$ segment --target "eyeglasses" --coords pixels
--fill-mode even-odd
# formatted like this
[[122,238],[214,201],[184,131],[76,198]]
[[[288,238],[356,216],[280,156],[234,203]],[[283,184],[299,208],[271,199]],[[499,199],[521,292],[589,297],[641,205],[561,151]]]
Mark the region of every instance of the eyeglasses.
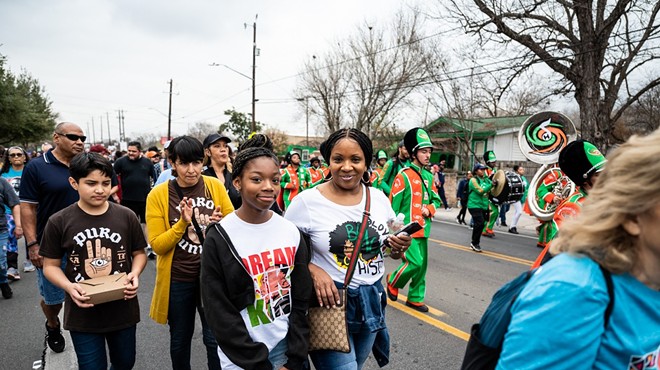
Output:
[[13,157],[23,157],[23,153],[11,153],[10,152],[9,157],[15,158]]
[[85,142],[85,141],[87,137],[83,135],[70,134],[56,133],[57,134],[63,136],[64,136],[68,139],[75,142],[76,141],[80,140],[81,142]]

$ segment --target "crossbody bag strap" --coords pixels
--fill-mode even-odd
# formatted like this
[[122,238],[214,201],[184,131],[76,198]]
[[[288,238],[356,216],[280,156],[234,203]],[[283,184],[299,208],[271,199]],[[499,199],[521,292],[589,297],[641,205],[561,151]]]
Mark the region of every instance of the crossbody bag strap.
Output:
[[[204,234],[199,224],[193,214],[191,218],[195,231],[201,243],[203,244],[205,239]],[[184,197],[182,190],[176,181],[176,179],[172,179],[174,180],[169,180],[172,182],[175,189],[181,201]]]
[[351,256],[344,280],[344,288],[348,288],[350,282],[353,276],[362,244],[362,240],[368,224],[368,220],[370,213],[370,189],[365,186],[364,188],[366,193],[365,208],[364,210],[359,232],[355,246],[354,251]]

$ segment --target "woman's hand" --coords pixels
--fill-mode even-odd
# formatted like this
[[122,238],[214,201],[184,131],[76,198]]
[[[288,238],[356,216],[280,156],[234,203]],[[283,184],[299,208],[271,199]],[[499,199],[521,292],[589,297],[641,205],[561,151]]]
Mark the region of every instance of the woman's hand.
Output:
[[193,205],[192,200],[186,197],[185,197],[181,200],[180,204],[181,218],[184,222],[189,223],[191,222],[193,214]]
[[314,287],[319,304],[322,307],[333,307],[340,303],[340,296],[334,282],[327,272],[326,272],[321,268],[310,262],[309,267],[310,274],[312,278]]
[[405,233],[401,233],[397,235],[389,235],[387,241],[387,242],[391,248],[391,254],[392,258],[398,259],[408,249],[411,244],[412,239],[411,236]]
[[213,222],[219,222],[223,217],[222,210],[221,206],[217,206],[214,210],[210,218],[210,221]]

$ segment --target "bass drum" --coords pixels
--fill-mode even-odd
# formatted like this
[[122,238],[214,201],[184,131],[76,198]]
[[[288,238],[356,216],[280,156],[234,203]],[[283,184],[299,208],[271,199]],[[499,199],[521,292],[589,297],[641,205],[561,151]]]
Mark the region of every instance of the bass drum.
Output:
[[525,189],[525,185],[521,177],[517,173],[513,172],[498,170],[492,179],[498,181],[498,185],[491,190],[492,197],[496,202],[498,204],[507,204],[514,203],[522,199]]

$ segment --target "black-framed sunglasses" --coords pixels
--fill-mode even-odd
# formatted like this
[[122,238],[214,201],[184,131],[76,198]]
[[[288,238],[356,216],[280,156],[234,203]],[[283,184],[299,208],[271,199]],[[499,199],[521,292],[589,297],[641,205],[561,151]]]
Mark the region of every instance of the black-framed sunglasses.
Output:
[[80,140],[81,142],[85,142],[85,141],[87,137],[83,135],[69,134],[58,133],[56,134],[64,136],[68,139],[75,142],[76,141]]
[[9,157],[13,158],[16,157],[23,157],[23,153],[11,153],[10,152]]

